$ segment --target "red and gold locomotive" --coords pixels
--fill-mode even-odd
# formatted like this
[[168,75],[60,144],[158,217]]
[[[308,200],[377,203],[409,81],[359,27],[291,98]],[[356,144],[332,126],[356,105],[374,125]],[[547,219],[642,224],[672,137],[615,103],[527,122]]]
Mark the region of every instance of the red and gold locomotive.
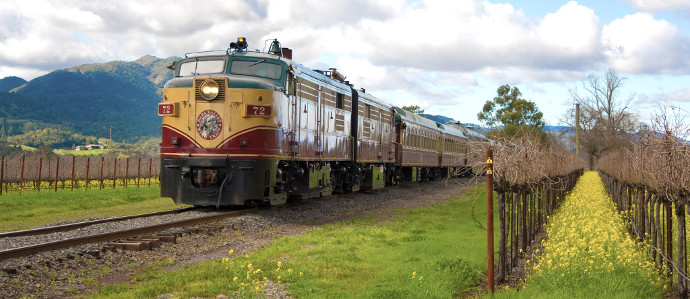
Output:
[[161,196],[173,198],[175,202],[201,206],[226,206],[285,203],[289,197],[305,198],[329,195],[334,192],[351,192],[361,189],[377,189],[403,181],[424,181],[447,176],[459,170],[467,170],[467,155],[466,138],[460,130],[440,124],[390,105],[360,90],[354,89],[335,68],[325,71],[312,70],[292,61],[290,49],[282,48],[276,39],[272,42],[268,53],[247,51],[247,41],[240,37],[227,51],[189,54],[174,64],[174,78],[167,82],[158,112],[162,117],[161,170]]

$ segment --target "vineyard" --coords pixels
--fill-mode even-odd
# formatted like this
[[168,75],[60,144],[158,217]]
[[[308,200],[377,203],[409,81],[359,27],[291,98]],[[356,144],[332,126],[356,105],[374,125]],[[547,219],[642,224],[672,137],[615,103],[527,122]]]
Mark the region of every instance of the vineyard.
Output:
[[654,128],[642,136],[630,147],[609,152],[601,157],[598,167],[608,190],[616,204],[617,208],[629,224],[629,230],[649,247],[649,254],[661,271],[673,279],[676,285],[676,290],[681,297],[686,296],[689,283],[687,253],[687,219],[690,209],[690,146],[682,139],[687,139],[688,131],[678,119],[662,116],[656,119]]
[[[686,140],[690,131],[684,126],[681,118],[671,118],[664,115],[656,117],[654,126],[633,136],[627,144],[603,152],[596,162],[596,168],[621,220],[626,222],[628,231],[640,244],[644,245],[648,256],[637,257],[640,264],[650,261],[657,266],[658,272],[669,278],[675,285],[675,292],[681,297],[687,296],[689,278],[688,271],[688,256],[687,223],[690,212],[690,146]],[[562,202],[581,176],[585,167],[584,161],[572,153],[541,147],[527,137],[521,141],[503,140],[502,145],[493,147],[493,189],[497,194],[499,236],[496,281],[502,283],[522,260],[528,258],[527,251],[545,224],[551,222],[548,218]],[[587,205],[585,201],[579,200],[580,204]]]
[[40,191],[44,189],[64,189],[95,188],[139,186],[143,184],[150,185],[158,182],[160,160],[156,157],[127,157],[129,158],[78,156],[49,156],[45,157],[33,156],[21,156],[7,157],[3,156],[0,160],[0,195],[4,192],[22,192],[28,190]]
[[565,197],[566,193],[574,187],[584,168],[584,162],[574,154],[557,148],[540,146],[538,138],[528,137],[515,140],[502,140],[502,145],[493,148],[493,189],[497,194],[499,237],[496,282],[500,283],[505,281],[506,277],[518,263],[518,259],[524,256],[528,246],[533,242],[551,214],[555,211]]

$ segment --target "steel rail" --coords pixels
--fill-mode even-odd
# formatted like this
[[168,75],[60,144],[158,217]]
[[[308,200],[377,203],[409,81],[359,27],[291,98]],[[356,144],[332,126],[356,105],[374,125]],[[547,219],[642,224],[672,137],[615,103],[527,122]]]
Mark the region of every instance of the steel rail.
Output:
[[0,261],[3,260],[25,256],[41,252],[71,247],[80,245],[113,241],[136,236],[154,233],[171,228],[196,225],[215,221],[230,217],[237,217],[255,211],[254,209],[248,209],[244,210],[226,212],[189,219],[131,229],[88,236],[85,236],[63,240],[44,243],[0,251]]
[[29,236],[38,235],[71,230],[96,224],[121,221],[145,217],[156,216],[179,213],[197,209],[196,207],[188,207],[185,208],[163,211],[141,214],[107,218],[80,222],[46,227],[0,233],[0,238],[9,237]]

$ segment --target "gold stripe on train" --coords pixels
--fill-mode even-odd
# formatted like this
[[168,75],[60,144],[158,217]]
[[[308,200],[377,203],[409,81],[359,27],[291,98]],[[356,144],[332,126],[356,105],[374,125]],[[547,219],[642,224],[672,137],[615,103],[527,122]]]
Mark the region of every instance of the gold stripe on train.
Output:
[[[277,129],[283,124],[281,120],[285,117],[282,111],[287,111],[287,98],[283,93],[271,90],[238,88],[228,88],[223,99],[215,99],[211,101],[201,100],[195,100],[194,88],[165,88],[163,103],[180,103],[176,106],[180,109],[175,116],[162,116],[162,122],[164,126],[172,127],[177,131],[192,137],[201,148],[216,148],[224,141],[239,132],[255,127],[272,127]],[[215,111],[220,117],[220,131],[216,137],[207,133],[216,133],[212,130],[199,129],[197,124],[198,120],[204,121],[204,115],[213,114],[205,111]],[[257,106],[270,107],[271,115],[257,115],[247,114],[248,107],[252,108]],[[212,125],[216,125],[215,121]]]

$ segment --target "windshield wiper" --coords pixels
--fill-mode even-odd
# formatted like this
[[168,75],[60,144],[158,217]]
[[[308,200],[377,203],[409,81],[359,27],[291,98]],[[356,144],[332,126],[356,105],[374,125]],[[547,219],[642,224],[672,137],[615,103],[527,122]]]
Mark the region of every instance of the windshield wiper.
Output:
[[249,65],[248,67],[251,67],[264,62],[267,60],[265,59],[261,59],[263,60],[260,60],[256,62]]

